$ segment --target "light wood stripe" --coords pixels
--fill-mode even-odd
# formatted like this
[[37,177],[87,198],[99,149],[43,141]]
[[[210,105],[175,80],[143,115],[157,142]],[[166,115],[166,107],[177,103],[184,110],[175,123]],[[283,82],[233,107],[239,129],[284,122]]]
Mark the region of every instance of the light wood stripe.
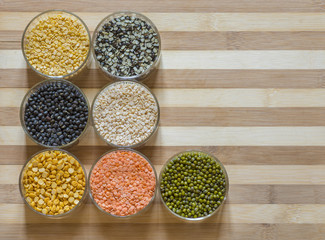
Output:
[[[320,204],[316,205],[312,204],[226,204],[222,210],[222,215],[217,216],[207,219],[206,223],[267,223],[271,224],[278,223],[295,223],[300,224],[305,223],[314,224],[323,223],[325,220],[325,204]],[[0,223],[13,224],[25,223],[25,216],[27,217],[29,223],[51,223],[56,221],[54,220],[46,219],[33,213],[22,204],[0,204],[0,209],[4,214],[0,214]],[[111,218],[101,212],[92,204],[84,205],[84,208],[73,216],[59,221],[62,223],[105,223],[124,222],[122,223],[132,222],[132,220],[118,219]],[[155,204],[147,213],[140,215],[136,218],[137,223],[183,223],[163,208],[162,204]]]
[[[206,146],[214,145],[227,146],[245,145],[248,146],[301,146],[324,146],[325,142],[324,135],[325,127],[160,127],[157,134],[146,144],[152,146],[195,146],[199,145]],[[25,134],[21,127],[11,126],[0,126],[0,145],[35,145]],[[102,146],[106,145],[95,133],[93,129],[89,128],[85,134],[81,139],[79,144],[83,146],[91,146],[98,145]]]
[[325,106],[325,91],[321,89],[310,89],[306,90],[302,89],[199,89],[156,89],[154,92],[158,98],[161,107],[320,107]]
[[255,224],[235,223],[201,223],[194,224],[180,223],[176,224],[172,223],[137,223],[136,219],[131,223],[82,223],[62,223],[58,221],[49,223],[12,224],[2,224],[3,229],[2,234],[3,238],[8,239],[13,239],[17,238],[22,239],[44,240],[45,238],[50,240],[63,239],[67,236],[73,235],[73,237],[81,240],[96,239],[106,239],[108,235],[118,239],[134,239],[138,240],[149,239],[165,240],[167,238],[171,240],[188,239],[213,239],[217,237],[224,240],[230,240],[237,239],[239,235],[241,239],[257,240],[266,239],[285,239],[289,236],[295,239],[323,239],[325,228],[325,224],[275,224],[259,223]]
[[19,108],[8,108],[4,107],[6,108],[0,108],[0,126],[16,126],[20,125],[19,116]]
[[[161,109],[161,118],[160,125],[163,126],[325,126],[325,108],[203,108],[167,108],[165,107]],[[15,122],[15,120],[11,118],[11,123]]]
[[39,2],[35,1],[28,4],[6,1],[1,6],[1,11],[43,11],[48,10],[49,6],[54,6],[58,3],[71,11],[89,11],[106,12],[107,10],[114,11],[119,11],[122,9],[128,9],[134,11],[166,12],[323,12],[324,8],[322,1],[302,0],[297,1],[293,0],[286,1],[276,0],[271,1],[265,0],[246,0],[244,5],[241,0],[203,0],[199,2],[193,0],[189,0],[185,3],[181,0],[175,0],[171,2],[167,1],[160,1],[158,2],[153,0],[147,1],[134,0],[130,1],[113,0],[108,2],[104,0],[97,0],[95,5],[91,0],[82,1],[83,4],[76,0],[64,1],[63,0],[57,1],[50,0],[45,2]]
[[[147,156],[154,165],[162,165],[170,158],[177,153],[191,149],[206,151],[216,156],[226,165],[309,165],[323,165],[325,161],[325,147],[307,146],[273,146],[275,147],[267,146],[190,146],[146,146],[139,149],[138,150]],[[0,154],[0,165],[24,164],[28,157],[43,149],[41,146],[18,146],[0,145],[0,152],[4,152],[7,154]],[[82,163],[90,165],[101,155],[108,151],[108,146],[83,146],[81,147],[77,145],[67,149],[74,154],[80,159]]]
[[[325,165],[319,165],[315,166],[311,165],[274,165],[271,166],[267,165],[225,165],[226,169],[228,173],[231,184],[252,184],[256,185],[275,184],[304,184],[325,185]],[[0,184],[17,184],[18,178],[22,165],[2,165],[0,171]],[[162,166],[162,165],[155,165],[155,168],[158,175]],[[84,165],[88,175],[91,165]]]
[[[180,51],[164,50],[162,53],[162,59],[159,68],[162,69],[325,69],[325,64],[323,60],[325,57],[325,50],[320,50],[316,51],[310,50],[263,50],[259,51],[255,50],[239,51],[234,50],[224,51]],[[28,68],[20,50],[0,50],[0,54],[7,57],[0,59],[0,69],[7,69]],[[92,60],[90,66],[91,70],[96,68],[94,60]]]
[[[300,146],[325,146],[325,127],[198,127],[194,126],[192,127],[160,127],[155,135],[151,138],[147,144],[149,146],[209,146],[213,145],[220,146]],[[0,126],[0,145],[35,145],[25,134],[20,126]],[[107,145],[95,133],[92,127],[88,129],[80,140],[79,145],[84,146],[93,146],[97,145],[102,146]]]
[[[143,82],[151,88],[238,88],[325,88],[325,70],[235,70],[209,69],[196,70],[198,69],[174,70],[171,69],[167,70],[161,69],[152,74],[148,79]],[[0,69],[0,87],[5,88],[12,88],[31,87],[43,79],[30,69]],[[80,87],[87,88],[101,88],[110,81],[101,73],[99,69],[88,69],[70,81],[72,81]]]
[[[163,107],[160,109],[161,113],[160,126],[241,126],[325,126],[325,108],[203,108],[185,108]],[[0,107],[0,126],[20,126],[19,113],[20,108],[14,107],[15,108]],[[196,114],[192,114],[194,110]]]
[[[325,44],[322,40],[325,36],[325,32],[232,32],[205,32],[199,31],[201,32],[160,32],[163,50],[325,50]],[[0,49],[21,49],[21,41],[22,31],[0,31],[0,40],[1,42]],[[268,42],[264,40],[268,38]]]
[[[325,204],[325,185],[252,185],[234,184],[230,184],[230,192],[229,196],[227,200],[227,204]],[[0,184],[0,203],[21,204],[21,197],[19,192],[19,188],[18,184]],[[89,198],[86,200],[86,204],[93,204]]]
[[[194,108],[201,107],[285,107],[325,107],[325,89],[234,89],[166,89],[161,89],[152,89],[158,99],[160,107],[190,107]],[[0,88],[0,107],[20,107],[21,102],[28,89],[26,88]],[[82,89],[91,103],[96,93],[101,89],[93,88],[84,88]]]
[[[325,31],[325,16],[321,13],[258,13],[155,13],[149,12],[151,13],[143,13],[152,20],[160,31]],[[37,12],[0,12],[0,30],[23,30],[31,19],[39,13]],[[90,30],[94,30],[98,23],[110,13],[96,12],[76,12],[86,23]],[[19,15],[19,18],[15,17]]]

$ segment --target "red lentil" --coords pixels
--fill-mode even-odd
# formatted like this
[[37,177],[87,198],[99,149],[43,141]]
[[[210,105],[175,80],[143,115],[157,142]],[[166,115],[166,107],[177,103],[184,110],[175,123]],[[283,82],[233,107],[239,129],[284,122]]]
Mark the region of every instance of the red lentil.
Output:
[[111,214],[119,216],[126,216],[134,214],[141,210],[148,205],[154,195],[156,184],[156,177],[153,169],[146,159],[137,153],[127,150],[117,150],[108,153],[97,162],[92,171],[90,179],[90,185],[93,198],[100,207],[105,211]]

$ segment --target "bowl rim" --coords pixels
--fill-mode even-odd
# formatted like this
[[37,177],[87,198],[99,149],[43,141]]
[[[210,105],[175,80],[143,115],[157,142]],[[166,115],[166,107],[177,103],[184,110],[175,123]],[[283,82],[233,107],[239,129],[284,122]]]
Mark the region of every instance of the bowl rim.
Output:
[[[155,199],[157,195],[158,182],[158,178],[157,173],[154,166],[149,159],[149,158],[140,152],[133,149],[127,148],[115,148],[117,149],[112,149],[106,152],[99,157],[92,165],[89,172],[88,177],[88,181],[89,195],[92,201],[97,208],[102,212],[109,216],[111,216],[115,218],[126,219],[134,217],[139,215],[149,209],[150,205],[151,206]],[[154,193],[151,199],[147,205],[137,212],[133,214],[124,216],[115,215],[111,213],[107,212],[99,206],[93,197],[92,193],[91,182],[91,178],[92,172],[97,163],[102,160],[103,157],[109,154],[115,152],[119,152],[117,151],[131,152],[135,153],[139,155],[145,159],[148,162],[152,169],[154,174],[155,180],[155,186]]]
[[[218,212],[218,210],[222,208],[228,197],[229,187],[229,178],[226,169],[221,161],[216,157],[212,154],[205,151],[193,149],[182,151],[181,151],[175,154],[171,157],[165,163],[161,169],[159,176],[159,185],[158,189],[160,197],[160,199],[167,210],[175,216],[183,220],[191,222],[201,221],[206,219],[212,216]],[[194,152],[202,154],[205,154],[212,158],[218,164],[219,164],[223,171],[225,175],[226,185],[226,190],[225,194],[224,199],[218,207],[211,213],[205,216],[196,218],[190,218],[179,215],[168,208],[162,196],[161,191],[161,187],[162,175],[164,172],[168,164],[176,157],[182,154],[186,153],[190,153],[190,152],[194,153]]]
[[[57,148],[46,148],[48,149],[43,149],[34,154],[30,157],[26,161],[21,169],[18,180],[19,190],[21,197],[26,205],[34,212],[44,217],[50,218],[53,219],[59,219],[67,216],[74,212],[75,212],[76,208],[77,210],[85,200],[88,194],[88,185],[87,174],[86,170],[84,166],[81,162],[75,155],[68,151],[63,149]],[[73,157],[79,163],[83,170],[85,179],[85,187],[83,195],[78,204],[73,207],[72,209],[67,212],[63,213],[64,214],[52,215],[44,214],[41,212],[36,211],[27,201],[24,195],[23,190],[23,186],[22,181],[23,173],[26,167],[31,160],[36,156],[44,152],[48,152],[50,151],[60,151],[65,153]]]
[[[91,121],[95,131],[98,136],[110,146],[114,148],[137,148],[143,145],[148,142],[151,137],[157,132],[159,126],[160,120],[160,108],[158,100],[154,93],[144,84],[143,83],[130,80],[127,80],[123,81],[117,81],[106,84],[95,96],[92,103],[91,110]],[[132,145],[123,146],[121,145],[117,145],[105,139],[99,132],[96,127],[94,118],[94,114],[95,104],[99,96],[107,89],[108,89],[113,86],[120,84],[133,84],[141,86],[145,88],[153,98],[156,104],[157,110],[157,118],[154,126],[151,133],[142,141]]]
[[[73,76],[74,75],[86,65],[90,57],[91,51],[91,37],[90,32],[87,26],[83,20],[77,15],[69,11],[61,9],[52,9],[41,12],[34,17],[30,21],[24,30],[21,41],[21,48],[25,61],[30,68],[34,71],[41,76],[45,78],[62,79],[66,79]],[[78,68],[67,74],[63,75],[54,76],[45,74],[39,71],[35,68],[32,65],[29,61],[26,55],[25,50],[25,37],[29,28],[33,22],[43,15],[45,14],[52,13],[56,13],[54,12],[61,13],[59,12],[75,17],[82,24],[85,29],[87,33],[89,45],[88,51],[85,59]]]
[[[68,147],[73,145],[78,142],[80,138],[84,135],[89,125],[91,120],[90,119],[91,111],[89,102],[87,97],[83,91],[75,84],[70,81],[63,79],[59,78],[59,79],[48,78],[36,84],[28,90],[23,99],[20,105],[19,115],[20,117],[20,122],[23,129],[26,135],[36,144],[46,148],[56,148],[60,149]],[[72,86],[81,93],[84,99],[85,99],[86,105],[88,109],[88,116],[86,124],[83,130],[79,136],[69,143],[66,144],[61,146],[51,146],[43,144],[39,142],[31,136],[31,134],[27,131],[27,127],[26,127],[24,118],[25,110],[25,106],[31,94],[36,91],[42,86],[46,84],[54,83],[55,82],[62,82]]]
[[[145,15],[135,11],[123,10],[121,11],[114,12],[108,15],[101,20],[96,27],[93,33],[91,44],[91,51],[97,67],[111,79],[114,81],[124,81],[131,80],[139,82],[144,81],[148,75],[155,67],[159,62],[161,57],[161,37],[158,29],[154,23],[146,16]],[[118,15],[124,15],[128,16],[133,15],[140,18],[148,23],[153,29],[157,34],[158,39],[159,47],[155,61],[143,72],[139,74],[132,76],[119,76],[115,75],[104,69],[103,68],[100,64],[96,57],[95,48],[95,46],[97,39],[98,32],[103,25],[112,18],[118,17],[116,16]]]

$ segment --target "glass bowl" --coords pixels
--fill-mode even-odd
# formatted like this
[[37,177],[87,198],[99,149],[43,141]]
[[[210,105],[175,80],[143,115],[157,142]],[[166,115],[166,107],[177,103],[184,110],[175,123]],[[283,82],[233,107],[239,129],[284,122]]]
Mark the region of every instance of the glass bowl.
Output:
[[[122,148],[124,149],[115,149],[108,151],[99,157],[94,163],[91,168],[89,172],[88,180],[89,192],[90,197],[95,206],[102,212],[110,216],[117,218],[123,219],[128,218],[132,218],[148,211],[152,205],[156,196],[157,192],[158,181],[156,180],[158,179],[156,171],[153,165],[146,156],[139,152],[135,150],[131,149],[126,149]],[[154,173],[155,177],[155,188],[154,193],[149,203],[143,208],[139,211],[131,215],[121,216],[112,214],[108,212],[107,212],[99,206],[93,197],[92,193],[91,184],[91,175],[94,168],[97,164],[104,156],[108,154],[117,151],[129,151],[137,154],[144,158],[150,165]]]
[[[88,184],[86,171],[83,165],[77,157],[71,153],[65,150],[56,148],[58,149],[45,149],[38,152],[31,156],[22,167],[19,177],[19,189],[21,197],[26,205],[34,212],[44,217],[51,219],[61,219],[71,215],[72,214],[77,212],[83,205],[86,198],[88,194]],[[22,181],[23,177],[23,174],[26,169],[28,164],[33,158],[39,154],[48,151],[60,151],[65,153],[73,157],[79,163],[83,170],[85,179],[85,189],[82,197],[77,205],[67,212],[66,212],[62,214],[54,215],[50,215],[44,214],[41,212],[36,211],[27,201],[24,195],[25,191]]]
[[[29,138],[34,142],[39,145],[43,147],[50,148],[64,148],[72,146],[78,143],[80,138],[86,131],[90,121],[90,108],[88,100],[86,96],[80,88],[71,82],[63,79],[47,79],[40,82],[35,85],[27,92],[22,101],[20,108],[20,119],[21,125],[24,131]],[[88,110],[88,117],[87,122],[84,129],[78,137],[69,143],[66,144],[61,146],[51,146],[43,144],[34,139],[28,131],[26,126],[25,123],[24,117],[25,113],[25,107],[28,101],[29,97],[41,87],[45,85],[54,82],[59,82],[67,84],[72,86],[80,92],[84,98],[85,99]]]
[[[93,101],[92,106],[91,115],[92,123],[94,127],[96,134],[104,141],[109,145],[114,148],[138,148],[148,142],[148,141],[156,132],[158,128],[160,119],[160,109],[158,101],[156,97],[152,91],[145,85],[139,82],[131,81],[124,81],[122,82],[116,82],[110,83],[103,87],[96,95]],[[97,129],[95,125],[94,116],[94,110],[97,99],[100,95],[103,92],[111,87],[112,86],[117,85],[119,84],[132,84],[139,85],[145,88],[152,96],[155,101],[157,108],[157,117],[156,122],[153,128],[151,133],[142,141],[133,145],[124,146],[122,145],[117,145],[109,141],[103,137]]]
[[[141,81],[148,77],[150,73],[151,73],[156,69],[158,68],[159,63],[161,56],[161,38],[158,29],[150,19],[142,14],[136,12],[128,11],[120,11],[111,14],[104,18],[97,26],[93,34],[92,43],[92,54],[98,68],[101,69],[104,74],[110,79],[115,80],[113,81],[124,80],[134,80]],[[118,76],[111,73],[103,68],[98,60],[97,60],[95,52],[95,46],[97,39],[98,34],[101,29],[102,29],[103,25],[107,23],[113,19],[119,17],[123,17],[121,16],[126,16],[135,17],[140,19],[144,21],[149,25],[152,27],[152,28],[157,34],[158,39],[159,47],[155,61],[151,64],[149,68],[143,72],[137,75],[131,76]]]
[[[75,14],[65,10],[49,10],[41,13],[34,17],[28,24],[25,29],[23,33],[21,44],[22,52],[25,60],[28,66],[39,75],[42,77],[46,78],[50,78],[61,79],[61,78],[68,79],[75,76],[81,72],[87,65],[91,51],[91,47],[90,40],[91,40],[90,33],[88,28],[81,18],[76,15]],[[87,33],[89,46],[87,55],[86,55],[85,59],[78,68],[71,72],[64,75],[54,76],[43,73],[32,66],[27,57],[25,51],[25,46],[27,41],[27,37],[29,33],[39,22],[40,21],[45,19],[50,16],[54,16],[59,14],[75,20],[82,25],[85,29]]]
[[[160,198],[163,203],[163,204],[168,211],[173,215],[182,220],[189,222],[201,221],[206,219],[212,216],[218,212],[223,206],[227,198],[229,189],[229,181],[227,172],[224,166],[216,157],[209,153],[203,151],[195,150],[190,150],[186,151],[183,151],[176,154],[171,157],[164,165],[161,169],[159,177],[159,186],[158,186]],[[183,153],[198,153],[202,154],[207,155],[213,159],[218,164],[219,164],[225,176],[226,186],[226,190],[223,201],[221,203],[213,212],[205,216],[196,218],[182,217],[184,216],[179,215],[168,208],[162,196],[161,191],[161,187],[160,189],[162,178],[162,174],[164,173],[167,166],[173,159],[181,154],[185,154]]]

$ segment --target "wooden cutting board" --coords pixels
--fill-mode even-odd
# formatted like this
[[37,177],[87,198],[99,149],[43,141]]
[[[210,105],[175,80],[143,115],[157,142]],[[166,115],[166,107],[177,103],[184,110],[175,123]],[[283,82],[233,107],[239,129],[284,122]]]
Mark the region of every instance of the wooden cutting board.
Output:
[[[61,1],[0,1],[0,239],[210,239],[325,239],[325,29],[324,1],[304,0],[297,1],[267,0],[182,0],[168,1],[140,0],[86,1],[67,0]],[[41,149],[26,138],[19,121],[19,108],[22,99],[27,90],[41,79],[25,66],[20,47],[20,42],[23,30],[32,17],[42,11],[53,8],[73,11],[84,19],[92,32],[100,20],[111,12],[126,9],[142,12],[154,21],[161,33],[163,50],[161,67],[146,83],[157,95],[161,108],[161,123],[157,136],[140,150],[152,160],[158,172],[167,159],[179,151],[190,149],[204,150],[215,154],[226,166],[230,180],[229,198],[219,215],[200,223],[190,224],[176,219],[167,212],[158,197],[150,211],[141,216],[127,220],[112,219],[98,211],[89,200],[78,214],[62,220],[50,220],[41,218],[25,207],[18,190],[18,176],[22,166],[28,157]],[[68,150],[81,159],[88,169],[98,157],[109,149],[94,133],[91,126],[78,145]],[[85,90],[90,102],[98,90],[108,82],[105,78],[92,64],[89,69],[72,81]]]

